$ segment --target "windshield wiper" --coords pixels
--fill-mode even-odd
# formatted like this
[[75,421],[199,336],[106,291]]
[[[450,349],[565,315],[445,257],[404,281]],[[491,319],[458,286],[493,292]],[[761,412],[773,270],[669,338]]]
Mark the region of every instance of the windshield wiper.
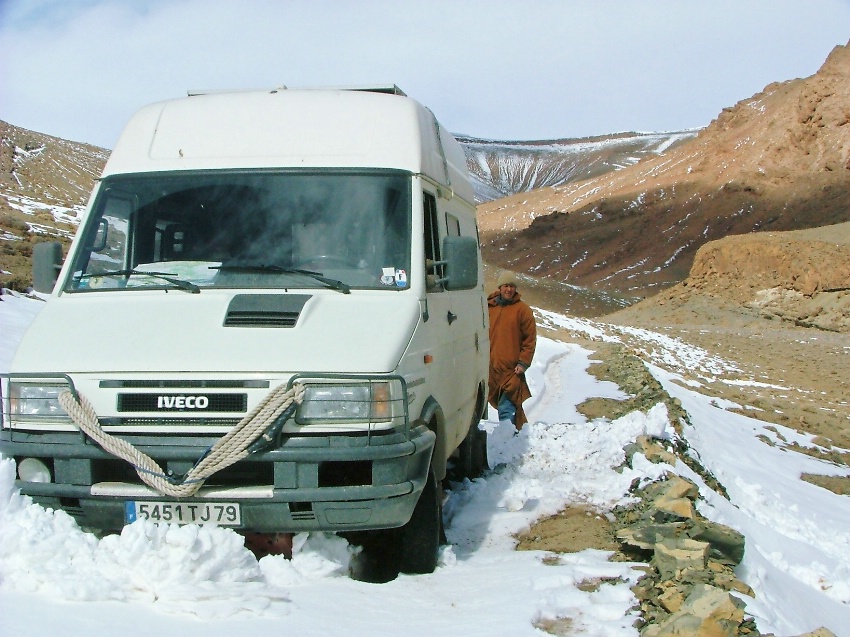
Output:
[[341,281],[323,276],[321,273],[309,270],[294,268],[286,268],[273,264],[249,263],[247,264],[236,263],[232,264],[223,264],[219,266],[211,266],[210,269],[217,269],[221,271],[242,272],[278,274],[298,274],[306,276],[325,284],[329,288],[339,291],[344,294],[350,294],[350,287]]
[[104,272],[83,274],[77,277],[76,280],[105,276],[131,276],[135,275],[142,276],[147,276],[165,281],[182,290],[196,294],[200,293],[200,287],[193,283],[175,277],[173,273],[158,272],[133,269],[124,269]]

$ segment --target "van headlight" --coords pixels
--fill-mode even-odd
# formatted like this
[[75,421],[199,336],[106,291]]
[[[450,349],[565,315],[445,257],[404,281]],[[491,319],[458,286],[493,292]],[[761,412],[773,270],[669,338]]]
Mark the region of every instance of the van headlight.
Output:
[[338,423],[382,423],[403,424],[405,416],[402,388],[402,383],[400,379],[378,381],[372,380],[339,383],[331,381],[312,382],[304,379],[305,394],[296,414],[296,422],[304,425]]
[[23,422],[36,423],[40,422],[53,424],[71,422],[71,418],[60,404],[58,398],[61,393],[69,388],[66,384],[38,384],[9,381],[9,417],[12,424],[19,424]]

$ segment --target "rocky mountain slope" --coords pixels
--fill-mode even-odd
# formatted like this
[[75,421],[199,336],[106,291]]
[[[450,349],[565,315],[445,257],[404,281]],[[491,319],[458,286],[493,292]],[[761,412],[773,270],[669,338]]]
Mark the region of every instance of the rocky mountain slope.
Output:
[[[651,296],[686,279],[700,246],[726,236],[768,231],[773,232],[818,227],[850,220],[850,46],[837,46],[817,73],[811,77],[768,85],[762,92],[725,110],[695,138],[661,155],[593,179],[523,193],[479,206],[479,222],[487,262],[552,282],[637,298]],[[791,276],[800,279],[810,268],[803,260]],[[597,314],[613,308],[603,303]]]
[[[100,173],[110,151],[33,132],[0,121],[0,240],[0,285],[22,290],[30,284],[29,258],[33,242],[58,239],[67,245],[76,227],[78,213],[83,209],[95,179]],[[654,156],[695,136],[697,131],[668,133],[622,133],[583,139],[566,139],[550,141],[495,141],[460,136],[460,141],[466,152],[477,201],[486,201],[546,186],[558,185],[620,169],[635,164],[643,157]]]
[[16,127],[0,121],[0,286],[23,289],[30,284],[30,259],[33,243],[44,240],[59,240],[68,245],[78,225],[78,217],[87,201],[95,180],[100,174],[109,152],[94,146],[72,142]]
[[503,141],[487,140],[458,135],[458,140],[464,148],[477,202],[481,203],[548,186],[559,186],[569,182],[591,178],[635,164],[642,159],[657,155],[695,137],[698,131],[667,133],[621,133],[589,138],[534,141]]

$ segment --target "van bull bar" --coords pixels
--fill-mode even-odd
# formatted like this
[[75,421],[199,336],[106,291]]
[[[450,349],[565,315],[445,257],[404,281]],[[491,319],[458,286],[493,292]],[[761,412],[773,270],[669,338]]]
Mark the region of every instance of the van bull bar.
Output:
[[[349,531],[399,527],[409,519],[427,477],[436,434],[423,425],[411,428],[406,406],[407,385],[402,377],[295,375],[287,383],[303,382],[308,389],[304,401],[286,422],[275,423],[270,444],[209,478],[191,499],[167,499],[143,483],[130,464],[110,454],[79,431],[58,403],[58,395],[67,388],[77,397],[78,390],[70,375],[3,374],[0,453],[16,461],[20,491],[43,506],[66,510],[86,526],[117,529],[139,517],[174,523],[214,523],[268,533],[287,527],[294,532],[339,527]],[[160,381],[143,392],[138,381],[123,383],[112,380],[98,382],[100,388],[115,392],[116,412],[131,412],[148,428],[157,419],[176,432],[156,435],[132,432],[132,425],[118,416],[99,419],[104,430],[118,430],[115,434],[158,462],[167,477],[178,481],[218,439],[196,434],[201,404],[209,426],[222,425],[215,417],[224,414],[232,423],[232,404],[241,403],[247,408],[247,390],[265,392],[269,383],[252,381],[243,393],[230,394],[222,386],[240,383],[192,382],[183,384],[216,386],[215,391],[184,393],[173,390],[163,393]],[[338,432],[344,421],[358,423],[359,428],[341,437]],[[194,433],[179,432],[181,421]],[[334,447],[333,460],[328,460],[327,449]],[[134,385],[132,394],[117,391]],[[296,426],[298,433],[284,432]]]

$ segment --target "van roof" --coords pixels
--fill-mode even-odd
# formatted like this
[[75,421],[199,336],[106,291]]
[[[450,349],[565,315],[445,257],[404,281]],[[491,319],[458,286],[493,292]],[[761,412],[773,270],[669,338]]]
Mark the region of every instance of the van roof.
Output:
[[[299,87],[296,89],[291,89],[285,86],[276,87],[276,90],[341,90],[371,92],[404,96],[408,96],[405,92],[395,84],[382,85],[381,83],[376,85],[327,86],[315,87]],[[245,92],[245,89],[207,89],[203,90],[199,89],[191,90],[187,90],[187,96],[193,96],[222,93]],[[267,90],[265,89],[254,89],[257,90]]]
[[452,189],[456,195],[474,203],[463,150],[453,136],[440,125],[430,111],[393,86],[379,91],[365,87],[342,89],[291,89],[198,93],[188,97],[155,103],[140,109],[129,121],[108,160],[103,176],[139,172],[244,168],[377,168],[400,169],[423,175]]

